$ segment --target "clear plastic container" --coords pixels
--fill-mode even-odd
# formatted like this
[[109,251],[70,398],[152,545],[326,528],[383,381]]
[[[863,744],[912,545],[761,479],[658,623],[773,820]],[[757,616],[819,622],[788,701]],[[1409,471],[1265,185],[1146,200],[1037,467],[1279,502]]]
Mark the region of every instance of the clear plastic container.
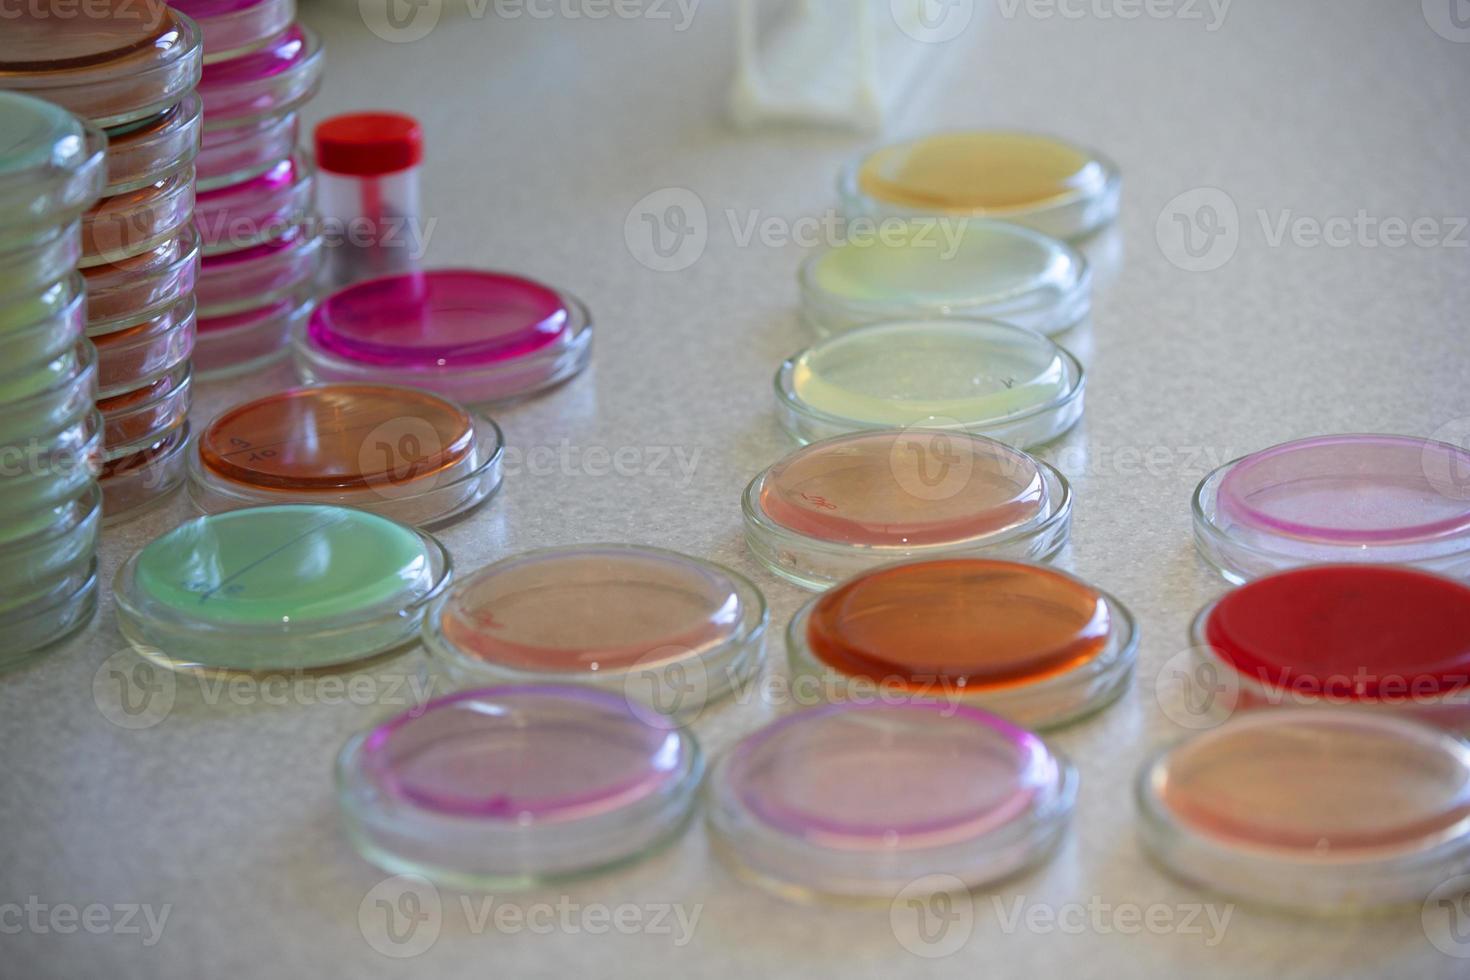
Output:
[[325,282],[333,289],[359,281],[415,271],[424,251],[419,188],[423,138],[418,123],[410,117],[394,113],[374,112],[337,116],[318,124],[314,136],[319,177],[318,204],[329,246],[324,274]]

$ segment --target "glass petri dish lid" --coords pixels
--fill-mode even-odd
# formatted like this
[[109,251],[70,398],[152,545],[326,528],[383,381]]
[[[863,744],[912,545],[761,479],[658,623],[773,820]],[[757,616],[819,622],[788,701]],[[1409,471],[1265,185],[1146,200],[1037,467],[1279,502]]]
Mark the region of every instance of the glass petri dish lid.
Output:
[[193,293],[200,265],[198,232],[191,222],[177,235],[142,253],[120,261],[91,266],[80,271],[86,279],[87,293],[88,334],[93,337],[133,327],[162,313]]
[[95,559],[92,560],[87,578],[78,585],[69,580],[59,581],[52,591],[0,617],[0,628],[6,636],[5,648],[0,653],[0,671],[8,671],[25,665],[54,650],[64,641],[78,633],[90,623],[96,611],[98,591]]
[[289,341],[294,332],[303,329],[315,305],[314,293],[309,282],[298,293],[258,308],[201,320],[198,325],[195,347],[192,356],[197,378],[211,380],[235,376],[266,367],[287,355],[290,349]]
[[326,505],[291,504],[238,510],[189,520],[140,549],[121,566],[113,583],[123,635],[140,654],[170,669],[215,672],[297,671],[338,667],[404,647],[415,639],[424,607],[447,586],[451,573],[447,551],[429,535],[367,511]]
[[128,328],[93,337],[93,342],[98,351],[99,373],[99,399],[106,399],[137,388],[141,383],[173,370],[189,357],[193,348],[195,328],[195,309],[193,297],[186,297],[158,315]]
[[297,388],[269,395],[225,410],[200,432],[189,458],[190,496],[208,514],[262,503],[307,502],[359,507],[412,525],[433,525],[461,515],[488,499],[500,486],[504,444],[498,425],[430,392],[384,385],[339,384]]
[[804,262],[799,273],[803,319],[821,337],[865,324],[893,320],[963,316],[1004,321],[1048,335],[1067,330],[1084,320],[1091,310],[1091,273],[1084,257],[1071,246],[1024,227],[985,219],[917,219],[819,251]]
[[1164,751],[1143,766],[1136,789],[1141,819],[1137,827],[1144,850],[1170,873],[1223,894],[1263,906],[1321,914],[1362,911],[1402,903],[1419,904],[1439,886],[1470,869],[1470,744],[1446,731],[1405,718],[1365,711],[1299,709],[1248,713]]
[[1194,498],[1194,537],[1201,556],[1235,584],[1275,570],[1313,563],[1399,563],[1462,577],[1470,573],[1470,452],[1448,443],[1403,436],[1354,434],[1325,436],[1294,441],[1238,459],[1213,472],[1199,485]]
[[124,193],[103,199],[83,216],[81,227],[83,255],[79,264],[84,267],[119,263],[153,251],[170,240],[180,237],[192,221],[195,196],[193,171],[191,167],[157,181]]
[[997,321],[954,318],[872,324],[830,337],[786,360],[775,380],[780,424],[797,440],[804,443],[860,430],[909,427],[957,430],[985,436],[1021,449],[1055,440],[1073,427],[1082,417],[1085,385],[1083,367],[1071,353],[1032,331]]
[[350,839],[365,858],[389,873],[421,875],[448,887],[500,891],[562,882],[631,862],[674,840],[687,824],[704,767],[699,745],[689,731],[650,725],[618,695],[586,688],[543,685],[493,688],[457,693],[412,710],[348,741],[336,763],[338,802]]
[[580,684],[615,690],[650,719],[688,720],[747,681],[761,665],[769,612],[758,588],[734,571],[699,559],[659,549],[621,545],[590,545],[532,551],[494,563],[465,577],[431,609],[424,623],[424,644],[463,682]]
[[1223,708],[1350,706],[1400,712],[1449,727],[1470,730],[1470,585],[1401,565],[1319,565],[1278,572],[1246,583],[1203,608],[1191,629],[1194,657],[1225,696]]
[[213,319],[253,310],[298,293],[314,280],[321,258],[323,239],[308,222],[289,230],[280,237],[252,247],[230,252],[213,254],[201,260],[196,290],[201,319]]
[[460,269],[443,269],[376,279],[344,287],[323,300],[295,344],[297,367],[305,379],[319,381],[380,381],[408,383],[471,405],[512,400],[555,385],[580,372],[590,357],[592,326],[588,311],[576,298],[529,279],[505,273]]
[[205,130],[232,129],[260,119],[282,115],[298,109],[315,94],[320,84],[324,63],[322,44],[318,35],[300,23],[295,23],[255,51],[205,66],[197,90],[205,105]]
[[115,525],[131,520],[166,502],[182,483],[184,472],[183,464],[191,430],[188,420],[184,418],[181,424],[159,436],[154,442],[129,447],[129,454],[105,459],[98,477],[103,493],[103,526]]
[[881,696],[949,706],[968,703],[1027,727],[1042,728],[1065,725],[1104,708],[1124,691],[1137,656],[1138,630],[1129,611],[1113,597],[1066,573],[1044,566],[990,559],[946,558],[891,565],[859,574],[812,600],[792,618],[787,637],[794,683],[836,702],[856,702]]
[[820,590],[852,575],[883,564],[946,555],[1045,560],[1064,547],[1070,530],[1072,499],[1069,483],[1055,468],[1020,451],[983,437],[945,430],[895,429],[854,433],[803,446],[759,475],[748,486],[742,499],[747,544],[754,555],[774,573],[802,587]]
[[295,0],[176,0],[175,6],[197,22],[203,34],[204,63],[208,64],[229,59],[259,49],[286,30],[295,18],[296,8]]
[[310,161],[302,154],[298,153],[281,161],[261,175],[233,185],[198,194],[195,203],[195,220],[201,235],[204,256],[254,247],[282,236],[311,217],[315,180]]
[[40,275],[55,267],[48,261],[36,268],[21,261],[38,248],[37,238],[49,239],[49,229],[74,222],[101,194],[105,177],[106,136],[59,107],[42,100],[13,92],[0,91],[0,214],[5,215],[0,227],[0,275],[14,263],[16,272],[33,274],[36,278],[5,276],[0,285],[15,277],[18,289],[31,289],[47,281]]
[[1121,179],[1117,166],[1097,152],[1042,134],[998,129],[939,133],[881,148],[850,164],[840,175],[839,189],[847,214],[883,216],[937,215],[991,218],[1029,227],[1063,240],[1079,239],[1114,221],[1119,210]]
[[827,896],[894,899],[932,875],[976,889],[1038,865],[1056,849],[1073,811],[1078,784],[1076,770],[1036,735],[972,707],[889,703],[821,706],[786,717],[744,738],[712,766],[705,790],[707,820],[713,847],[741,876],[791,898],[805,899]]
[[202,104],[196,95],[191,94],[156,116],[109,135],[107,150],[107,185],[104,195],[115,196],[155,183],[190,166],[197,157],[202,117]]
[[30,4],[6,18],[7,44],[0,62],[0,88],[24,92],[50,101],[105,130],[125,126],[157,114],[184,98],[200,78],[202,46],[198,26],[186,16],[161,3],[116,3],[89,6],[82,29],[73,7]]
[[251,179],[271,169],[295,151],[298,131],[298,118],[296,112],[285,112],[217,129],[206,129],[202,136],[199,154],[196,160],[197,188],[202,193]]

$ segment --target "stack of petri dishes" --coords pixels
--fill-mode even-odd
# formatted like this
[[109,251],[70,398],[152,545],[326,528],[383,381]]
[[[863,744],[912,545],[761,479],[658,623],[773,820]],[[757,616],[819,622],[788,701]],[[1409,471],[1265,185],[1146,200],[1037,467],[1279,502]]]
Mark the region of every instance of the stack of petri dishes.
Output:
[[0,521],[0,630],[5,634],[0,670],[27,662],[45,648],[85,625],[96,606],[96,543],[103,505],[95,476],[101,463],[103,422],[94,405],[97,374],[96,352],[85,336],[85,282],[76,270],[83,237],[84,211],[96,201],[105,181],[105,135],[52,103],[9,92],[0,92],[0,331]]
[[196,215],[203,253],[198,288],[198,333],[194,358],[199,377],[227,376],[260,368],[286,353],[290,331],[310,314],[322,242],[314,215],[314,177],[310,160],[297,149],[298,111],[318,90],[324,61],[319,37],[295,20],[295,0],[178,0],[178,7],[198,22],[204,35],[204,66],[199,88],[204,114]]
[[97,406],[104,420],[105,462],[100,476],[109,522],[131,516],[179,485],[187,436],[195,317],[193,296],[198,246],[193,220],[201,105],[194,91],[200,74],[202,47],[198,25],[167,6],[151,4],[94,4],[85,10],[86,30],[58,8],[33,8],[7,23],[6,55],[0,66],[0,87],[26,92],[58,104],[106,133],[108,149],[103,197],[81,217],[81,269],[86,282],[86,331],[96,348]]

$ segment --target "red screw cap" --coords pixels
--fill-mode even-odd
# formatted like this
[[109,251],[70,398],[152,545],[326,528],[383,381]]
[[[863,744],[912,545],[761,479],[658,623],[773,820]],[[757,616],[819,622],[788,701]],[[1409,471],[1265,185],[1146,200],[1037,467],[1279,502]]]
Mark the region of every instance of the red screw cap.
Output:
[[356,176],[380,176],[400,171],[418,164],[422,158],[422,131],[417,121],[409,116],[387,112],[363,112],[336,116],[319,123],[314,132],[317,165],[325,171]]

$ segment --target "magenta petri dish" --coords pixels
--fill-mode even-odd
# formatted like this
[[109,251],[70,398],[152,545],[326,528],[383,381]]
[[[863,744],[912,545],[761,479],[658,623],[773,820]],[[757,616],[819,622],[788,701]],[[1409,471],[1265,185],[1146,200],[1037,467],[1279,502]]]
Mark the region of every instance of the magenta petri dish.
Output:
[[298,132],[298,115],[294,112],[285,112],[242,123],[204,131],[196,162],[197,188],[201,192],[229,186],[262,174],[295,151]]
[[228,59],[259,48],[287,29],[295,17],[295,0],[175,0],[174,6],[195,20],[203,34],[205,64]]
[[774,573],[804,587],[819,590],[881,564],[946,555],[1043,560],[1056,554],[1067,542],[1072,507],[1070,486],[1059,471],[1026,453],[982,436],[946,430],[891,429],[852,433],[803,446],[754,478],[743,497],[746,539],[753,554]]
[[320,258],[322,238],[307,225],[300,225],[280,237],[253,247],[209,256],[201,261],[196,290],[200,319],[213,319],[261,307],[297,293],[314,280]]
[[310,288],[303,288],[299,293],[260,307],[199,321],[192,362],[199,380],[210,380],[238,375],[261,369],[279,360],[289,353],[289,340],[292,333],[303,328],[314,306]]
[[198,86],[198,92],[204,103],[206,131],[234,128],[258,119],[282,115],[297,109],[314,95],[320,83],[324,61],[320,37],[298,22],[264,46],[247,54],[205,65]]
[[1195,536],[1200,552],[1230,580],[1237,582],[1303,564],[1335,562],[1408,564],[1461,578],[1470,572],[1470,452],[1448,443],[1396,435],[1332,435],[1291,442],[1241,458],[1210,474],[1197,489],[1194,504]]
[[419,386],[470,404],[511,399],[559,383],[583,369],[590,353],[591,323],[587,311],[577,299],[532,280],[506,273],[461,269],[445,269],[382,278],[351,285],[328,296],[319,306],[296,347],[298,368],[310,380],[391,381]]
[[647,724],[618,695],[589,689],[549,685],[493,688],[458,693],[427,703],[348,741],[337,761],[338,802],[350,838],[366,859],[390,873],[418,874],[451,887],[497,890],[541,885],[607,869],[644,856],[675,838],[688,822],[704,767],[699,746],[690,732]]
[[739,875],[794,898],[830,895],[891,899],[932,875],[974,889],[1038,864],[1055,850],[1073,811],[1078,783],[1077,771],[1036,735],[978,709],[956,705],[890,702],[823,706],[786,717],[746,737],[714,764],[705,788],[707,820],[714,845]]
[[304,154],[299,153],[280,161],[260,175],[236,184],[198,193],[195,202],[195,221],[200,233],[205,256],[251,248],[286,234],[311,215],[315,175]]

